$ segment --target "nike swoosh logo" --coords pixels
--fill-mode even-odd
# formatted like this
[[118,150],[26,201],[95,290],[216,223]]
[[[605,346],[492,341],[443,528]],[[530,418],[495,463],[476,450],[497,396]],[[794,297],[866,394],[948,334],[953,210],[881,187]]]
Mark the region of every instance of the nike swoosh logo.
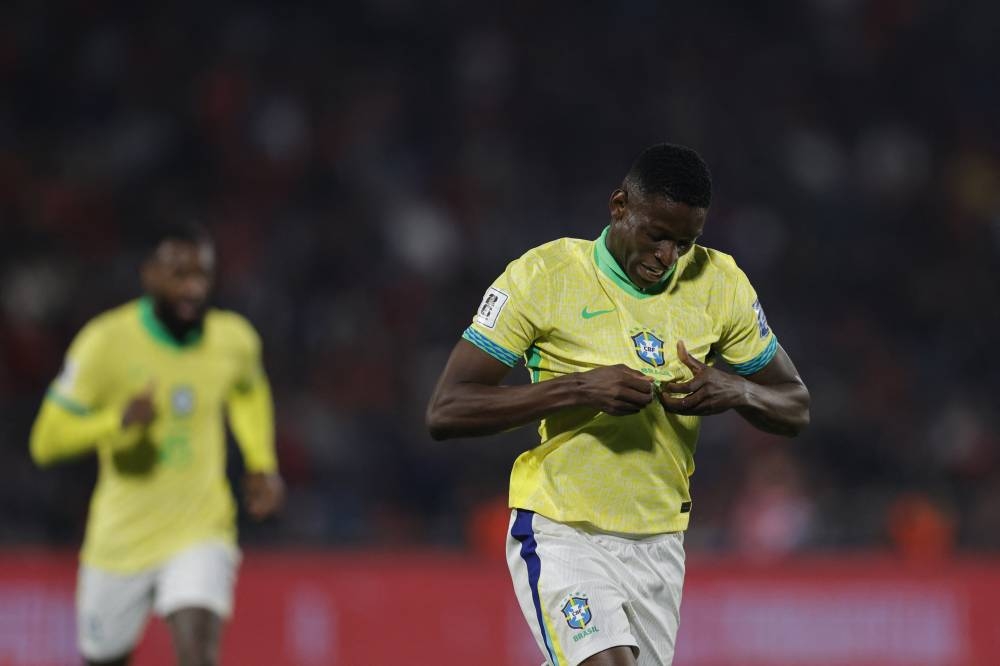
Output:
[[588,310],[586,305],[581,312],[581,317],[585,319],[589,319],[595,317],[605,314],[610,313],[615,311],[615,308],[603,310],[589,311]]

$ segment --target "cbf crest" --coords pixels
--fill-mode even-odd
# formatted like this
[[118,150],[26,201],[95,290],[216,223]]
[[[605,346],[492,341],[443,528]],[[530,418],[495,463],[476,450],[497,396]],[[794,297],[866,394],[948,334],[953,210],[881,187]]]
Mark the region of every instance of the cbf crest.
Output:
[[663,349],[664,345],[663,341],[650,331],[644,330],[632,336],[635,351],[638,357],[643,361],[655,367],[659,367],[665,364]]
[[195,402],[194,392],[191,386],[185,385],[174,386],[170,398],[171,405],[174,415],[181,417],[186,417],[191,415],[194,410]]
[[568,624],[572,628],[577,629],[581,629],[585,628],[592,618],[588,598],[580,596],[571,596],[566,602],[561,609]]

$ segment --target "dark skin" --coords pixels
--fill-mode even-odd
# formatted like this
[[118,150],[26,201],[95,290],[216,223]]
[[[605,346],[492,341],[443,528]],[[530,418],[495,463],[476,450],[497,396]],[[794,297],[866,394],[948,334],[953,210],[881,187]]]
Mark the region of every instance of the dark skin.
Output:
[[222,628],[222,619],[212,611],[202,608],[183,608],[169,615],[166,619],[171,634],[176,656],[179,666],[211,666],[219,663],[220,643]]
[[[157,319],[179,340],[184,340],[189,333],[201,328],[208,305],[208,300],[214,280],[214,249],[208,241],[199,243],[169,239],[162,242],[142,267],[142,280],[145,291],[152,298]],[[207,666],[218,663],[222,618],[207,609],[193,607],[179,609],[166,618],[180,666]],[[283,480],[277,473],[248,472],[243,480],[245,506],[249,515],[256,520],[262,520],[280,511],[285,495]],[[122,426],[148,428],[157,417],[154,401],[155,383],[151,383],[128,402],[122,414]],[[130,654],[109,662],[87,662],[92,666],[125,666],[129,662]]]
[[[809,393],[787,353],[779,347],[773,359],[760,371],[744,377],[709,366],[688,354],[682,340],[677,343],[678,358],[691,370],[694,378],[685,382],[666,382],[657,394],[651,378],[622,364],[565,375],[531,385],[500,386],[511,368],[463,339],[455,346],[430,399],[426,414],[427,426],[434,440],[492,434],[518,427],[571,407],[588,407],[617,417],[636,413],[657,399],[666,411],[688,415],[712,415],[732,409],[760,430],[786,436],[796,436],[809,422]],[[611,226],[606,247],[636,286],[644,290],[657,285],[682,256],[691,250],[704,227],[707,211],[655,195],[645,197],[627,182],[612,193],[609,203]],[[632,648],[621,645],[595,654],[582,663],[590,666],[635,666]]]

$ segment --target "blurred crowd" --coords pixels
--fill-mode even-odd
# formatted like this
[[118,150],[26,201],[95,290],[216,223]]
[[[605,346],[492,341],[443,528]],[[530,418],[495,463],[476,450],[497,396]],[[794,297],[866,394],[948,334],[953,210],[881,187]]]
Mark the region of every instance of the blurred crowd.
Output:
[[74,333],[93,315],[137,295],[143,231],[154,216],[198,217],[207,223],[219,245],[221,272],[215,301],[248,315],[261,332],[277,402],[279,455],[290,493],[283,519],[243,528],[246,542],[282,545],[494,547],[488,526],[503,525],[503,497],[512,460],[538,439],[531,427],[487,439],[433,443],[424,431],[423,411],[434,380],[490,282],[509,261],[534,245],[562,236],[596,238],[607,221],[607,199],[641,148],[664,140],[699,149],[714,172],[714,201],[702,243],[733,254],[754,283],[772,326],[813,392],[812,426],[796,441],[764,436],[730,414],[706,420],[697,458],[690,548],[764,556],[821,549],[884,548],[919,557],[1000,547],[1000,357],[990,352],[1000,321],[1000,86],[996,85],[998,4],[933,0],[820,0],[776,2],[469,3],[386,0],[308,5],[232,2],[120,3],[70,1],[5,3],[0,10],[0,525],[0,544],[76,544],[96,466],[87,460],[40,472],[26,455],[30,423]]

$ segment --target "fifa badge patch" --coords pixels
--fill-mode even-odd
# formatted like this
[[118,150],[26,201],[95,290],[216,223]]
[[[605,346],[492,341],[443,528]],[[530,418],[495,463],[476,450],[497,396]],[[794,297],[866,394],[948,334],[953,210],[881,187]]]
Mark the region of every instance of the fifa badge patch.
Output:
[[490,287],[486,292],[474,318],[476,322],[491,329],[495,327],[498,318],[504,306],[509,299],[509,295],[494,287]]
[[756,315],[757,327],[761,338],[765,337],[769,334],[769,329],[765,314],[758,300],[753,301],[752,307]]
[[77,363],[70,359],[66,359],[60,373],[56,379],[56,384],[62,389],[67,392],[71,391],[76,381],[79,371],[79,367]]
[[592,616],[589,606],[589,602],[587,597],[579,596],[571,596],[564,604],[561,609],[568,624],[571,628],[578,629],[583,629],[590,623]]
[[175,416],[182,417],[190,416],[194,409],[195,401],[193,389],[187,385],[180,385],[173,388],[170,399],[171,408]]
[[655,367],[659,367],[664,365],[663,341],[650,331],[642,331],[630,337],[634,344],[635,351],[640,360]]

